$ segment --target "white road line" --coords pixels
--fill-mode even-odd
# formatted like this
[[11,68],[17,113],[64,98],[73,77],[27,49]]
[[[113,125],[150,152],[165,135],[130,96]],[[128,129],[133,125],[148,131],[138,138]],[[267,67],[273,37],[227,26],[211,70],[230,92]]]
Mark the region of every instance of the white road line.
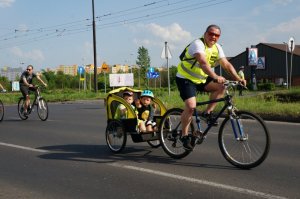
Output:
[[121,168],[133,170],[152,174],[166,177],[181,180],[187,181],[188,182],[200,184],[218,188],[232,191],[257,197],[271,199],[287,199],[286,197],[278,196],[266,193],[256,191],[248,189],[232,186],[213,182],[194,178],[191,178],[187,177],[159,171],[144,168],[127,165],[125,165],[117,163],[111,163],[110,165]]
[[[160,171],[138,167],[127,165],[116,163],[112,163],[108,165],[110,165],[116,167],[132,170],[143,172],[166,177],[181,180],[187,181],[188,182],[200,184],[227,190],[258,197],[262,198],[273,199],[287,199],[286,197],[278,196],[266,193],[256,191],[248,189],[232,186],[218,183],[199,179],[182,176]],[[0,145],[5,146],[27,150],[37,152],[46,153],[50,152],[50,151],[28,147],[17,145],[6,143],[0,142]]]
[[45,153],[50,152],[46,150],[32,148],[23,146],[17,145],[6,143],[0,142],[0,145],[5,146],[16,148],[30,151]]

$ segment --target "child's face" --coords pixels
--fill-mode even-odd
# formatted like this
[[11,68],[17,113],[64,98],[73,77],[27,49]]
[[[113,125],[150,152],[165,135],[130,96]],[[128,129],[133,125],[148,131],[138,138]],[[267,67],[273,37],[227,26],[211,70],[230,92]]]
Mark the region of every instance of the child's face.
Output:
[[125,101],[127,101],[127,103],[132,104],[133,102],[133,96],[129,96],[127,95],[125,96],[124,97]]
[[151,105],[150,104],[152,100],[150,97],[147,97],[145,96],[141,98],[141,103],[145,106]]

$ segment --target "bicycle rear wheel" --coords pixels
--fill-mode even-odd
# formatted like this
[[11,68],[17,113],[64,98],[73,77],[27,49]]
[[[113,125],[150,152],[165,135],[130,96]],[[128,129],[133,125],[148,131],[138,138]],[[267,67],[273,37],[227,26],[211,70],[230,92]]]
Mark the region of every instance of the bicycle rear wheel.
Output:
[[4,106],[1,100],[0,101],[0,121],[2,121],[4,117]]
[[39,98],[37,102],[37,112],[39,117],[42,121],[46,121],[47,120],[49,111],[48,110],[48,106],[46,100],[43,98]]
[[160,147],[161,145],[159,140],[154,140],[150,141],[147,141],[147,142],[151,147],[156,148]]
[[[160,131],[160,139],[163,150],[171,157],[177,159],[183,158],[184,157],[188,155],[191,151],[185,150],[180,140],[182,132],[181,119],[181,115],[183,111],[183,110],[178,108],[174,108],[167,111],[162,118],[159,131]],[[192,121],[189,128],[189,135],[191,135],[194,130],[194,127]]]
[[[270,138],[268,130],[263,120],[258,116],[252,113],[244,111],[238,111],[235,116],[231,119],[228,117],[223,121],[221,126],[220,126],[218,138],[219,146],[222,153],[226,160],[233,165],[239,168],[245,169],[249,169],[257,166],[261,164],[266,158],[268,154],[270,147]],[[236,133],[237,137],[234,137]]]
[[19,117],[23,120],[29,119],[28,118],[27,114],[26,117],[23,113],[24,109],[25,99],[24,98],[20,98],[18,102],[18,111]]
[[124,129],[124,127],[121,121],[117,120],[111,120],[108,124],[106,130],[106,142],[109,148],[112,152],[117,153],[121,152],[124,148],[126,144],[127,139],[127,135]]

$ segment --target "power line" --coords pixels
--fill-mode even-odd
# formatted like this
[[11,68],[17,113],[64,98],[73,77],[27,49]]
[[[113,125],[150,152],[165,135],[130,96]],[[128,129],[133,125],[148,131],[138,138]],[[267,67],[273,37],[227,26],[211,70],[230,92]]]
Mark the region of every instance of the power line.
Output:
[[[130,24],[139,22],[143,21],[147,21],[159,18],[180,14],[190,12],[194,10],[201,9],[206,7],[210,7],[226,3],[233,0],[209,0],[201,2],[193,3],[193,0],[181,0],[170,2],[167,0],[159,0],[161,1],[156,1],[146,4],[118,11],[106,13],[97,17],[98,21],[97,29],[104,29],[118,26],[126,24]],[[28,43],[70,35],[78,34],[84,32],[92,30],[92,19],[84,19],[56,25],[39,28],[29,29],[26,28],[22,29],[18,28],[14,29],[13,33],[8,33],[0,36],[0,42],[4,42],[6,44],[0,44],[0,49],[10,48],[13,45],[24,45]],[[135,15],[137,16],[129,17],[131,15]],[[117,20],[111,21],[111,20],[120,18]],[[142,12],[142,15],[137,14]]]

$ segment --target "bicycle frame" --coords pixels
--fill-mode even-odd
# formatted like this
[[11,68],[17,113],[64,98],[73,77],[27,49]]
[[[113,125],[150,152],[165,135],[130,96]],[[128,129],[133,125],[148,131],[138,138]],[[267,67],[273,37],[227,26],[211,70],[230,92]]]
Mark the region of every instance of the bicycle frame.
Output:
[[[242,125],[240,121],[238,119],[237,122],[237,126],[240,137],[238,135],[234,121],[235,120],[232,116],[232,115],[236,109],[232,102],[232,94],[231,96],[226,88],[226,96],[222,98],[202,102],[198,102],[196,103],[196,107],[205,105],[213,103],[225,102],[224,106],[222,108],[218,113],[214,119],[214,120],[211,121],[212,124],[218,120],[225,111],[226,110],[228,110],[231,123],[233,129],[234,135],[237,140],[243,140],[245,139]],[[214,125],[208,125],[204,131],[202,132],[200,120],[200,117],[197,112],[197,110],[195,107],[194,114],[196,118],[196,122],[198,130],[201,134],[201,138],[205,138],[209,131],[212,127]]]
[[33,109],[34,105],[37,105],[36,101],[37,103],[37,101],[40,97],[40,92],[38,87],[35,89],[37,90],[31,91],[28,93],[33,93],[34,94],[34,98],[31,104],[30,103],[31,106],[31,110],[30,108],[29,115]]
[[[188,127],[188,134],[191,146],[194,147],[202,143],[206,137],[209,131],[221,115],[227,110],[226,115],[219,128],[218,133],[218,144],[222,154],[229,163],[239,168],[248,169],[258,166],[266,159],[270,148],[270,136],[267,127],[262,118],[255,114],[248,111],[241,111],[236,108],[232,100],[233,96],[229,93],[229,89],[236,86],[238,83],[233,81],[229,81],[224,84],[225,88],[225,96],[222,98],[201,102],[197,102],[196,105],[191,122]],[[180,108],[172,108],[165,113],[161,120],[160,133],[160,138],[163,149],[170,157],[177,159],[185,157],[192,151],[188,148],[185,148],[184,143],[182,140],[182,129],[181,118],[184,110]],[[202,132],[201,123],[202,117],[197,110],[197,106],[200,106],[220,102],[224,102],[224,106],[217,113],[215,118],[211,118],[207,123],[208,124]],[[251,138],[251,142],[247,141]],[[197,128],[195,125],[196,122]]]

